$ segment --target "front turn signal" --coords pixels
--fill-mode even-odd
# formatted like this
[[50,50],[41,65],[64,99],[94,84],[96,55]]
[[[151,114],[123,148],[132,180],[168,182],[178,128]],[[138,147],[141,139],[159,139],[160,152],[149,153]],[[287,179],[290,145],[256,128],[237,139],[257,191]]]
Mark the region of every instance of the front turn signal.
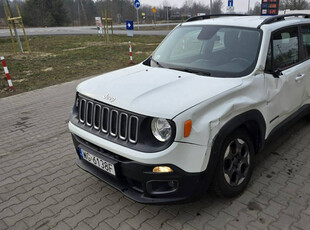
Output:
[[186,122],[185,120],[184,127],[184,137],[188,137],[190,135],[192,127],[192,121],[191,120],[187,120]]

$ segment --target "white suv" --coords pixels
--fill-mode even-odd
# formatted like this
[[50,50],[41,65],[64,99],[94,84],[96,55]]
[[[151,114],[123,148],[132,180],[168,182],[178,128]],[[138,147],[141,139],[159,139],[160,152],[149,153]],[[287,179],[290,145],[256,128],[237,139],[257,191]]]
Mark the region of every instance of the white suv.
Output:
[[144,203],[161,203],[187,201],[200,197],[211,185],[219,195],[230,197],[242,193],[249,181],[254,167],[254,155],[262,149],[267,140],[281,128],[304,115],[310,114],[310,15],[295,14],[270,17],[250,16],[220,16],[216,18],[209,16],[199,16],[177,26],[165,39],[147,60],[135,66],[104,74],[81,83],[77,88],[75,103],[69,124],[78,158],[76,164],[116,188],[132,199]]

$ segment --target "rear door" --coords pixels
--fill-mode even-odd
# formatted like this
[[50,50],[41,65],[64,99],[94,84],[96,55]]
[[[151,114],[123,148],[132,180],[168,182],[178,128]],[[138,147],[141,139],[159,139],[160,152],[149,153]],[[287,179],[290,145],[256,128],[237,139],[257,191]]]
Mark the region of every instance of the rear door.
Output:
[[304,77],[305,79],[304,81],[306,89],[304,96],[304,100],[310,100],[310,24],[306,24],[308,25],[302,25],[301,28],[302,39],[303,57],[304,61],[303,62],[303,71],[305,75]]

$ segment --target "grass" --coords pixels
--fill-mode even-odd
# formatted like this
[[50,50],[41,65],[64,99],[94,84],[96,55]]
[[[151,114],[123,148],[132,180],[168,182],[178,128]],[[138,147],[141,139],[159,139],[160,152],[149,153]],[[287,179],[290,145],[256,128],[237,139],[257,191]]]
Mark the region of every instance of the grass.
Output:
[[136,36],[132,38],[125,36],[110,36],[110,42],[106,43],[103,37],[92,35],[74,36],[36,36],[30,37],[30,41],[31,53],[17,54],[13,54],[10,38],[0,39],[0,56],[4,56],[14,85],[15,91],[10,91],[3,70],[0,79],[0,98],[48,86],[103,73],[130,66],[129,59],[128,40],[132,42],[134,65],[146,59],[153,51],[162,40],[164,36]]

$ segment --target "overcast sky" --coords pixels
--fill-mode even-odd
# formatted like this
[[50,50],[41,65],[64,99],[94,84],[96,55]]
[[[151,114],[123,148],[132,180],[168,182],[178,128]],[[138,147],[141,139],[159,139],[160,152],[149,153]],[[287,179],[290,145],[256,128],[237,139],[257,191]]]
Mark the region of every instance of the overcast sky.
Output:
[[[147,5],[154,6],[156,7],[161,6],[165,3],[169,3],[167,4],[171,6],[181,7],[184,3],[186,0],[140,0],[141,5]],[[233,0],[235,9],[235,12],[247,12],[248,8],[248,0]],[[207,5],[211,4],[210,3],[210,0],[187,0],[189,2],[194,2],[201,3]],[[225,12],[227,7],[228,1],[229,0],[223,0],[223,9],[221,9]],[[256,2],[262,2],[258,0],[250,0],[250,4],[251,8],[253,8]]]

